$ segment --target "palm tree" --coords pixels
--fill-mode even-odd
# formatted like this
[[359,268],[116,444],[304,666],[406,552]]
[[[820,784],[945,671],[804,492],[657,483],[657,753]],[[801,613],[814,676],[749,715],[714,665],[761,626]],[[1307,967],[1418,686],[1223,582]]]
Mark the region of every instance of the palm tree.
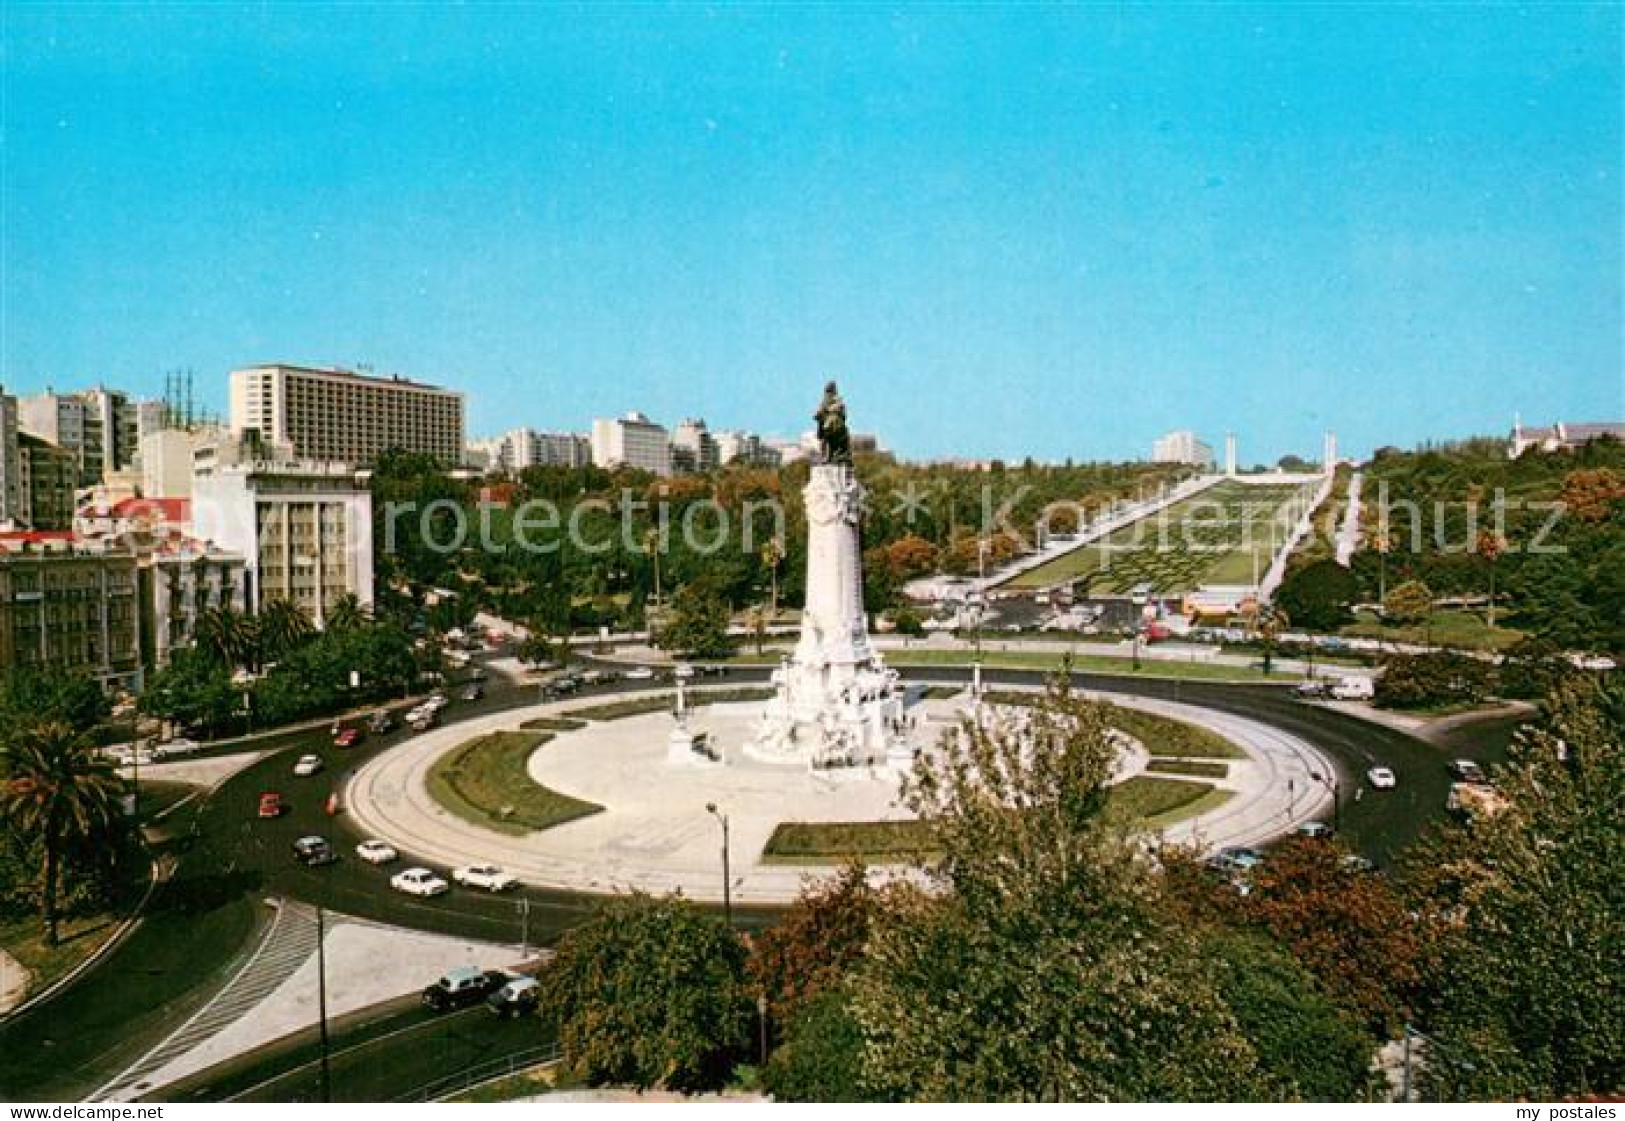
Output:
[[257,642],[255,620],[228,606],[207,608],[199,617],[196,627],[196,644],[209,656],[227,667],[234,668],[250,665],[255,661]]
[[58,941],[57,895],[60,880],[62,855],[72,844],[93,841],[108,834],[117,819],[123,784],[110,763],[96,756],[89,738],[62,721],[29,723],[12,734],[4,748],[5,778],[0,784],[0,812],[22,835],[37,840],[41,849],[41,917],[46,944],[54,946]]
[[354,593],[346,593],[334,602],[331,608],[327,611],[325,629],[338,632],[360,630],[370,622],[370,613]]
[[294,649],[316,630],[310,617],[302,607],[286,599],[274,598],[262,605],[259,615],[258,630],[262,657],[268,660],[279,659]]

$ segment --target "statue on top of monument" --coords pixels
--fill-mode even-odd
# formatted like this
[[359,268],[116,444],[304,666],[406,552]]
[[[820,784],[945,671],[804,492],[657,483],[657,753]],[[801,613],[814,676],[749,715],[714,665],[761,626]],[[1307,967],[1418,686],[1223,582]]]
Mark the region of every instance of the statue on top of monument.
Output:
[[826,384],[822,401],[814,416],[822,461],[829,464],[851,464],[852,460],[849,432],[847,428],[845,406],[838,392],[836,384],[833,380]]

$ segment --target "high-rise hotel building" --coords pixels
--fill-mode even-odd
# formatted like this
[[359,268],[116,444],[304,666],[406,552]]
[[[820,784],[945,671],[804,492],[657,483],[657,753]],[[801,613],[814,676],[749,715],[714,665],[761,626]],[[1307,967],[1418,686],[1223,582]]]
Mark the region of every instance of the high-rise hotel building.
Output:
[[300,459],[369,465],[390,448],[429,455],[449,466],[460,463],[464,446],[464,399],[461,393],[393,376],[377,377],[341,369],[273,364],[235,370],[230,376],[230,428],[235,435],[253,429],[270,443],[290,443]]

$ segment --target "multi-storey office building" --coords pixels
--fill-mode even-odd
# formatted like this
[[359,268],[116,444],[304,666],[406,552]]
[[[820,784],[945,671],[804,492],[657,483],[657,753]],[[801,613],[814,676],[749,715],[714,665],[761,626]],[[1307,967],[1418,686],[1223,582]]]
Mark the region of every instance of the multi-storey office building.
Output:
[[78,486],[91,486],[118,472],[130,470],[137,462],[141,436],[162,426],[162,403],[154,401],[135,401],[123,392],[101,388],[63,395],[50,391],[18,399],[19,428],[68,451],[75,459]]
[[284,599],[302,608],[320,626],[333,606],[344,595],[354,595],[365,605],[373,601],[373,548],[370,492],[365,474],[334,463],[251,461],[205,468],[201,462],[193,481],[192,514],[193,535],[245,559],[246,605],[255,612],[274,599]]
[[230,376],[230,429],[237,435],[253,429],[268,443],[290,443],[300,459],[370,465],[385,451],[396,449],[433,456],[448,467],[460,463],[464,447],[464,399],[462,393],[397,377],[376,377],[342,369],[272,364],[236,370]]
[[25,497],[18,427],[18,411],[16,399],[6,394],[0,388],[0,526],[26,524],[23,514]]
[[623,417],[594,420],[591,441],[593,465],[606,468],[625,466],[664,476],[671,474],[671,446],[667,430],[640,412],[633,411]]

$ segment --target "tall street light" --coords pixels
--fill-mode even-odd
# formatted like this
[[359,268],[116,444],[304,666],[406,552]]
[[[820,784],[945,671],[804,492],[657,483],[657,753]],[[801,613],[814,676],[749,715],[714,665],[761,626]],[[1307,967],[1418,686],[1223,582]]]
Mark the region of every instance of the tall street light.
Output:
[[729,835],[729,820],[726,814],[719,812],[716,803],[707,803],[706,811],[720,822],[722,833],[722,862],[725,922],[732,930],[730,856]]
[[331,1095],[329,1059],[330,1044],[328,1028],[325,955],[325,919],[323,906],[316,907],[320,1040],[320,1076],[321,1098],[322,1102],[331,1102]]
[[1337,832],[1341,833],[1341,812],[1340,781],[1335,772],[1328,776],[1318,771],[1312,771],[1309,775],[1310,779],[1320,784],[1331,792],[1333,799],[1334,821],[1334,828]]

